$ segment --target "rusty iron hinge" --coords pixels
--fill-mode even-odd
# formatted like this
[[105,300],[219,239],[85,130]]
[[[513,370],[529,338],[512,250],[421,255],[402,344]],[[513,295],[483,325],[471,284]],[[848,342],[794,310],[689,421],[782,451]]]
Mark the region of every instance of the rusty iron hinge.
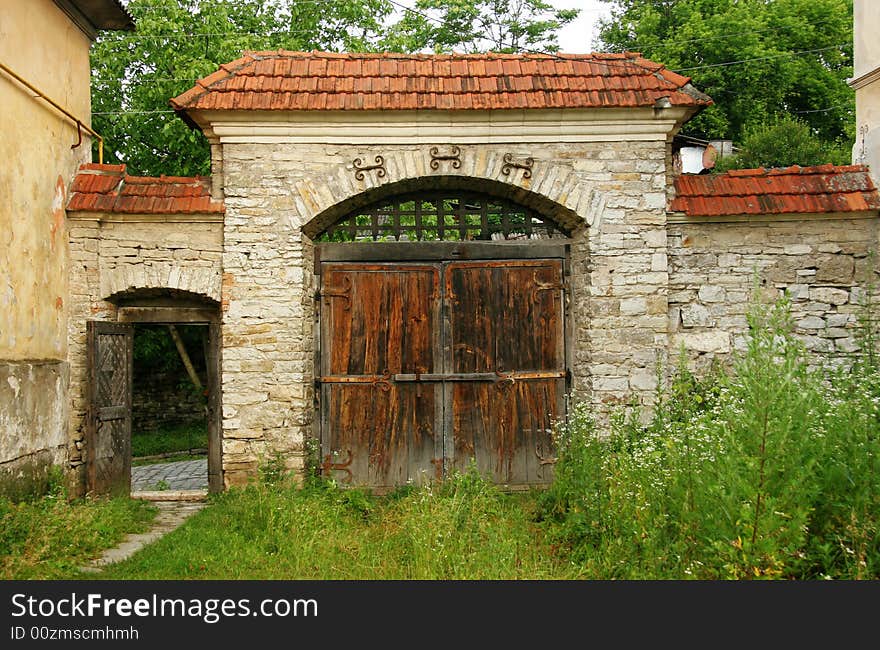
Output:
[[334,298],[341,298],[346,301],[343,310],[348,311],[351,307],[351,277],[345,276],[340,287],[325,286],[316,293],[317,300],[323,299],[329,303],[329,299]]
[[329,476],[331,471],[339,471],[343,472],[347,475],[343,482],[350,483],[353,477],[351,470],[348,468],[351,466],[353,459],[353,455],[350,449],[347,449],[348,459],[343,462],[333,462],[333,456],[335,452],[325,455],[321,466],[322,472]]

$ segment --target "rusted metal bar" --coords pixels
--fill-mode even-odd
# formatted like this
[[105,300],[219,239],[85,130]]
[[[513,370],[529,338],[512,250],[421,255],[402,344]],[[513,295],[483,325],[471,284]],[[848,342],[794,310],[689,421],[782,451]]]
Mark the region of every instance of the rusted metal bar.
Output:
[[506,373],[491,372],[479,373],[422,373],[418,374],[402,373],[392,375],[391,379],[396,382],[427,382],[450,381],[501,381],[535,379],[552,379],[565,377],[564,371],[546,371],[524,372],[519,371]]

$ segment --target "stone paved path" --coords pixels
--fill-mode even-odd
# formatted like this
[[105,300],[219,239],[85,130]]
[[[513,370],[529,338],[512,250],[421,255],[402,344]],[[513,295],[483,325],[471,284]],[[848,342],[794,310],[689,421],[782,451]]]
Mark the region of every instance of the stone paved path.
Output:
[[180,526],[186,519],[203,508],[206,504],[199,502],[167,501],[169,502],[154,502],[159,511],[150,529],[144,533],[128,535],[118,546],[106,550],[88,565],[80,568],[83,572],[94,573],[100,572],[105,565],[115,563],[126,559],[145,546],[151,543]]
[[[132,467],[131,474],[131,488],[133,492],[144,491],[156,491],[161,489],[172,490],[194,490],[207,489],[208,485],[207,466],[207,459],[192,460],[153,464]],[[157,486],[161,481],[166,485],[162,488]]]

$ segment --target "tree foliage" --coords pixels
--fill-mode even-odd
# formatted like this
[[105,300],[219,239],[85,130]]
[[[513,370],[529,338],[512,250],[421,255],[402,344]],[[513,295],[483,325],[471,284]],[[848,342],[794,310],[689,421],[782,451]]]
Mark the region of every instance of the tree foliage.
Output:
[[413,12],[406,12],[400,21],[390,29],[386,43],[391,50],[410,51],[432,49],[436,52],[460,51],[473,53],[487,51],[510,53],[528,51],[554,52],[559,50],[556,32],[577,17],[579,9],[557,9],[543,0],[417,0]]
[[845,81],[852,73],[853,14],[850,0],[625,0],[603,0],[614,4],[610,18],[600,23],[599,48],[614,51],[638,51],[650,59],[693,78],[693,83],[717,102],[686,125],[685,131],[702,137],[741,140],[748,127],[768,121],[779,115],[794,114],[807,123],[817,137],[826,141],[854,138],[854,98]]
[[92,96],[94,128],[106,138],[105,163],[128,163],[133,173],[149,175],[192,175],[210,173],[209,146],[201,133],[191,130],[169,107],[168,100],[192,87],[196,80],[214,72],[219,65],[238,59],[244,50],[347,51],[514,51],[556,48],[555,32],[575,17],[577,10],[555,10],[542,0],[418,0],[415,10],[400,13],[400,5],[389,0],[132,0],[126,5],[138,25],[135,32],[102,32],[92,49]]
[[736,155],[722,159],[716,166],[716,171],[724,171],[732,169],[784,167],[794,165],[848,164],[851,156],[850,148],[823,141],[814,136],[808,124],[793,117],[782,115],[769,122],[748,126],[745,131],[740,149]]
[[366,51],[378,49],[384,29],[382,20],[392,12],[388,0],[161,0],[133,0],[127,5],[137,24],[136,32],[103,32],[92,49],[92,89],[94,128],[107,139],[106,162],[128,162],[138,173],[150,175],[166,174],[189,175],[210,173],[208,145],[202,134],[192,130],[169,109],[168,100],[192,87],[196,80],[214,72],[219,65],[239,58],[244,50],[287,49],[291,50]]

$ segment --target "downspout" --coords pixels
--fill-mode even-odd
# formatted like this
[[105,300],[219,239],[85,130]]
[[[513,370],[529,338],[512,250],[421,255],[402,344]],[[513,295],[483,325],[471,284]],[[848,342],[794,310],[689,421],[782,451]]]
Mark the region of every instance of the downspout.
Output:
[[42,98],[51,105],[71,120],[76,126],[78,131],[79,141],[70,147],[74,149],[82,144],[82,140],[81,131],[84,130],[98,140],[98,150],[99,164],[103,164],[103,158],[104,138],[71,113],[23,78],[17,74],[0,61],[0,68],[11,77],[34,93],[37,98]]

